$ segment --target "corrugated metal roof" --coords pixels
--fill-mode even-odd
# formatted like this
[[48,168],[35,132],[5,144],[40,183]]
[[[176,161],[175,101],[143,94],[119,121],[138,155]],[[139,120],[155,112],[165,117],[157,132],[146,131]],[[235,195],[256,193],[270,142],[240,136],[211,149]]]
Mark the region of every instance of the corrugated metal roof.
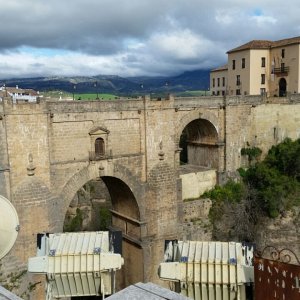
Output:
[[153,283],[149,282],[150,283],[137,283],[126,288],[105,299],[114,300],[131,300],[135,299],[156,300],[166,299],[173,300],[186,300],[191,299],[162,287]]
[[41,241],[41,246],[45,246],[45,251],[38,251],[44,254],[29,259],[28,271],[33,273],[46,274],[48,286],[51,292],[54,297],[88,296],[95,295],[108,295],[112,293],[113,287],[112,283],[115,279],[115,271],[120,269],[124,261],[120,254],[109,252],[109,232],[98,232],[86,232],[60,233],[45,235]]
[[7,290],[1,286],[0,287],[0,300],[23,300],[23,299],[19,297]]
[[[181,294],[191,297],[196,300],[243,299],[241,295],[245,295],[245,283],[249,283],[253,282],[253,268],[252,264],[253,256],[253,246],[249,246],[234,242],[196,241],[169,241],[166,248],[165,257],[165,262],[160,264],[159,275],[161,279],[180,283]],[[225,298],[220,298],[222,293]]]

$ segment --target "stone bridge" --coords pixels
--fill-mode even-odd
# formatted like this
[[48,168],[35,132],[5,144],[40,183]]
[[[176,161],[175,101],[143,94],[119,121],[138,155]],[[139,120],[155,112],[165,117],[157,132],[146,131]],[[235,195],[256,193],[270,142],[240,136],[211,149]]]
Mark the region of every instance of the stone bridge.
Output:
[[26,267],[28,257],[36,255],[35,241],[37,232],[61,232],[67,208],[78,190],[89,181],[101,178],[107,186],[112,202],[112,226],[123,231],[123,254],[125,262],[122,284],[127,285],[139,281],[158,281],[157,274],[158,263],[163,259],[164,239],[182,239],[182,210],[183,200],[190,197],[198,197],[201,192],[198,188],[203,177],[194,175],[209,171],[215,175],[209,181],[222,183],[227,177],[235,174],[237,168],[246,164],[247,160],[241,156],[241,148],[256,146],[261,148],[264,153],[273,145],[287,137],[300,138],[300,95],[290,95],[289,98],[237,97],[224,98],[218,97],[176,98],[169,96],[165,99],[151,99],[147,97],[134,100],[123,99],[110,101],[64,102],[58,101],[34,103],[13,103],[7,97],[0,105],[0,194],[8,198],[16,207],[20,221],[20,232],[14,248],[3,261],[7,272]]

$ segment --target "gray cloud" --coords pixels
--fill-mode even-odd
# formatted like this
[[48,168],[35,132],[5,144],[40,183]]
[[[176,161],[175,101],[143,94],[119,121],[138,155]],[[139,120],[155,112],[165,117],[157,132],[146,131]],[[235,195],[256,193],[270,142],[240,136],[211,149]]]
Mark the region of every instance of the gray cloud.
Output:
[[[263,1],[253,0],[226,0],[222,1],[212,0],[208,2],[201,0],[90,0],[53,0],[49,1],[35,0],[0,0],[0,66],[6,67],[0,71],[0,77],[46,75],[86,75],[107,74],[134,75],[167,75],[200,68],[212,68],[226,61],[226,51],[252,39],[269,39],[274,40],[298,35],[300,9],[297,0],[287,0],[283,6],[280,0],[267,0]],[[55,55],[44,54],[45,48],[57,50]],[[24,51],[24,46],[35,51]],[[59,49],[70,51],[60,54]]]

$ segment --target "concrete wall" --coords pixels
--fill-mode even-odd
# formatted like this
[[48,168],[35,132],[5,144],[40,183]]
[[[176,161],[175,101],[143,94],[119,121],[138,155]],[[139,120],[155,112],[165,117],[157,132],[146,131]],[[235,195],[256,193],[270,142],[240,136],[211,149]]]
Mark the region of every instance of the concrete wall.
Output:
[[217,182],[217,178],[216,171],[214,170],[206,170],[208,171],[204,171],[193,173],[184,174],[180,175],[180,177],[182,181],[182,199],[183,201],[189,199],[196,199],[200,197],[204,192],[211,189],[215,186]]

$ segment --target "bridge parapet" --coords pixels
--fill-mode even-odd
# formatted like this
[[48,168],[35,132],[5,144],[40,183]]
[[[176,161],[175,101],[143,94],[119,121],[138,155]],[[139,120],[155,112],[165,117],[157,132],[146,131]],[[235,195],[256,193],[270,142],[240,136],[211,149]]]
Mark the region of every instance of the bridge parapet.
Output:
[[262,104],[264,103],[266,98],[262,97],[264,96],[256,95],[258,96],[219,96],[185,97],[181,97],[175,98],[175,106],[178,107],[211,107],[209,108],[224,106],[229,105],[233,105],[250,104],[248,105],[256,104],[254,105]]
[[139,99],[129,100],[127,99],[121,100],[117,100],[105,101],[101,100],[101,101],[97,100],[89,101],[51,101],[47,102],[47,106],[50,111],[54,113],[82,112],[100,112],[107,111],[111,112],[115,111],[134,110],[138,110],[143,108],[143,100]]

